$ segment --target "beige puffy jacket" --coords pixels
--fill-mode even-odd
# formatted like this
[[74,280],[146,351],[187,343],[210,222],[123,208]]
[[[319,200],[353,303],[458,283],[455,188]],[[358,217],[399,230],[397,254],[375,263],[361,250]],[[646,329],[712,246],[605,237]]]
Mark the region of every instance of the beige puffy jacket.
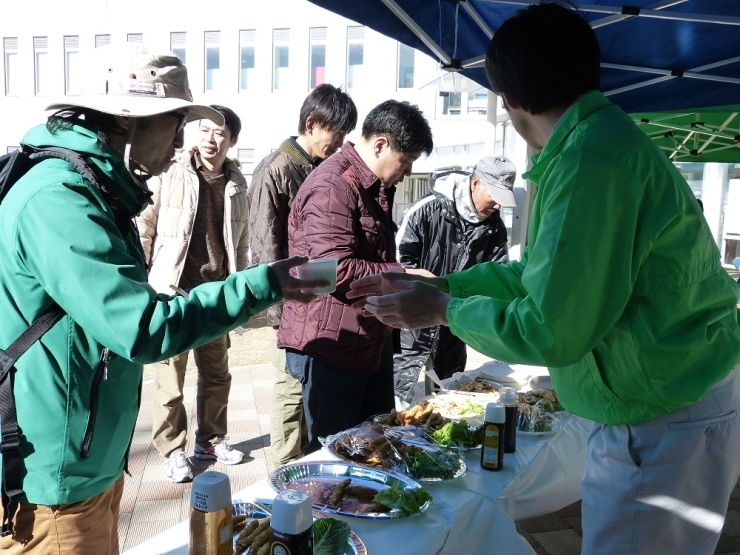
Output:
[[[177,285],[183,269],[198,204],[199,182],[192,155],[186,152],[175,161],[167,172],[158,177],[149,178],[148,185],[153,192],[152,203],[136,219],[137,224],[149,271],[149,282],[156,291],[168,294],[175,294],[169,285]],[[228,157],[223,165],[228,181],[225,190],[224,213],[224,237],[230,274],[248,267],[248,227],[249,213],[246,182],[240,171]]]

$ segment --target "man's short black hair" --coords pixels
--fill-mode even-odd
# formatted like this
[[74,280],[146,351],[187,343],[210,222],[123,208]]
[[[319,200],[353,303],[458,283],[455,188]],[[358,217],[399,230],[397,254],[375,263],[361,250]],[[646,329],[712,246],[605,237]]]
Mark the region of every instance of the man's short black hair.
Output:
[[319,126],[331,132],[341,133],[346,135],[356,127],[358,118],[357,109],[349,94],[330,84],[323,84],[318,86],[307,96],[302,105],[300,111],[298,131],[299,135],[303,135],[306,131],[306,122],[311,115]]
[[224,117],[225,125],[229,130],[232,139],[238,138],[242,127],[240,119],[234,111],[227,107],[214,104],[209,107],[220,113]]
[[600,86],[600,48],[594,31],[578,11],[559,2],[543,2],[517,11],[512,17],[503,22],[492,38],[486,53],[485,66],[488,79],[495,93],[502,94],[530,114],[536,115],[552,109],[570,105],[580,95],[590,90],[598,90]]
[[405,101],[387,100],[371,110],[363,122],[362,131],[363,139],[369,140],[374,137],[383,136],[387,138],[392,149],[398,152],[424,152],[427,156],[432,153],[433,145],[432,132],[428,122],[419,108]]

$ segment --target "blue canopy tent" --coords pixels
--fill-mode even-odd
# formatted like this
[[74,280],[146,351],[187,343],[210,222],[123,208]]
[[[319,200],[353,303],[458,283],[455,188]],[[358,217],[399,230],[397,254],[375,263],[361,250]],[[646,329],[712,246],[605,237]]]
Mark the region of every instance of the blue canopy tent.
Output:
[[[614,102],[630,113],[686,110],[692,108],[740,104],[740,2],[736,0],[631,0],[628,7],[618,0],[584,0],[575,4],[594,28],[602,49],[602,91]],[[461,73],[485,87],[489,87],[483,67],[485,52],[491,37],[500,24],[517,10],[533,2],[520,0],[309,0],[315,4],[362,24],[432,56],[448,71]]]

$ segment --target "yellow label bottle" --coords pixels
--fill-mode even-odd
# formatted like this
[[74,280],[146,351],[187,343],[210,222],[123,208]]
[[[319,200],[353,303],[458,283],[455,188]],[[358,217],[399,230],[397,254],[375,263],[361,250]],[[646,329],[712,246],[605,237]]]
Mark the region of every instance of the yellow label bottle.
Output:
[[230,484],[227,475],[213,471],[209,471],[197,476],[193,481],[191,496],[190,533],[189,555],[233,555],[233,527]]
[[481,467],[486,470],[497,471],[503,469],[504,447],[504,438],[505,406],[499,403],[488,403],[486,407],[483,434],[483,441],[481,451]]

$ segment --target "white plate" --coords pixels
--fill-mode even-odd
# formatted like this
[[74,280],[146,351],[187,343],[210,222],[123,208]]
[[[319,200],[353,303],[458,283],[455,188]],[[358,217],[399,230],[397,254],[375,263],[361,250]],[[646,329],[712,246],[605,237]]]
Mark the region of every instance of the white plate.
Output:
[[[460,420],[468,422],[470,424],[482,424],[484,420],[485,403],[498,401],[498,394],[475,394],[475,396],[457,394],[454,391],[446,392],[441,391],[434,394],[423,397],[417,401],[421,404],[428,401],[433,401],[434,410],[446,418],[453,420]],[[481,411],[474,413],[460,414],[455,409],[461,405],[467,404],[469,402],[483,407]]]
[[551,377],[549,375],[545,376],[534,376],[529,380],[529,384],[532,389],[546,389],[551,391],[555,391],[554,390]]
[[521,386],[526,385],[528,380],[532,374],[525,370],[513,367],[508,364],[496,361],[492,361],[484,364],[475,371],[483,377],[495,381],[505,386]]
[[[446,379],[441,382],[445,387],[447,391],[462,395],[467,395],[477,397],[483,396],[490,397],[491,395],[498,396],[497,392],[502,386],[502,384],[483,376],[479,376],[475,373],[456,373],[450,378]],[[475,380],[475,378],[479,378],[493,387],[494,391],[488,392],[472,392],[459,390],[460,386]]]

